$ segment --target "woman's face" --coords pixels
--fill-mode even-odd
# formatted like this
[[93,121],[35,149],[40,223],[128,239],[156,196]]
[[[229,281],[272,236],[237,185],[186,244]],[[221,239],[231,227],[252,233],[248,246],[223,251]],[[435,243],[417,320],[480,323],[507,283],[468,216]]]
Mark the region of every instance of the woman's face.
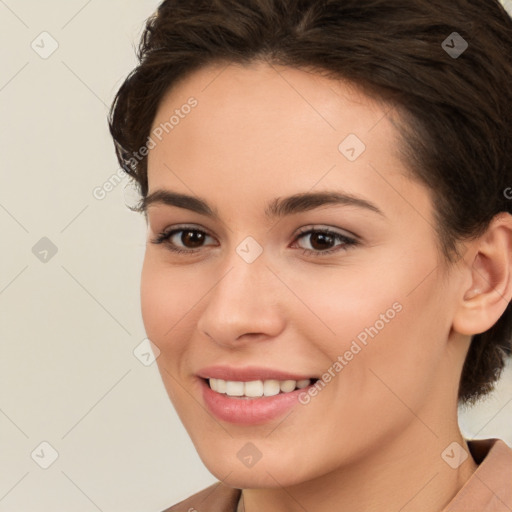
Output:
[[[397,154],[398,138],[389,118],[394,112],[339,82],[294,69],[254,63],[250,66],[214,66],[195,72],[164,97],[154,121],[148,162],[149,196],[160,192],[147,201],[148,239],[141,284],[142,312],[147,335],[161,352],[157,362],[168,393],[203,462],[214,475],[236,487],[277,487],[303,482],[355,463],[401,441],[404,454],[418,436],[439,436],[439,454],[445,446],[446,411],[455,412],[457,386],[462,363],[461,348],[453,349],[454,298],[461,275],[452,271],[446,279],[436,243],[432,202],[427,189],[405,177],[406,169]],[[259,398],[231,396],[209,389],[207,377],[215,378],[214,387],[232,394],[270,395]],[[307,379],[320,379],[317,383],[289,393],[284,393]],[[159,243],[153,243],[163,233],[171,236]],[[187,201],[170,193],[191,196]]]

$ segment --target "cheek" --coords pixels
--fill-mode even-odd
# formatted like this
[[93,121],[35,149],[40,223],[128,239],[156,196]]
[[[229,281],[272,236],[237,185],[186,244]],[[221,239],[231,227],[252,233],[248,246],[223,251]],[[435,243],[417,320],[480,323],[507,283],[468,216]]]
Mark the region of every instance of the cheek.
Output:
[[[433,277],[431,281],[426,281],[412,293],[407,281],[396,294],[400,309],[395,315],[384,315],[395,317],[384,323],[369,319],[373,328],[365,327],[363,333],[368,334],[367,343],[362,351],[361,367],[356,368],[357,363],[350,370],[353,382],[359,382],[368,400],[373,401],[373,407],[378,411],[380,406],[397,407],[396,414],[408,414],[406,409],[401,407],[400,402],[406,403],[412,410],[419,410],[428,398],[428,390],[432,389],[433,380],[437,376],[449,330],[449,318],[439,290],[441,286]],[[365,375],[362,379],[357,376],[358,370]]]
[[[183,280],[182,273],[166,265],[148,249],[145,256],[141,274],[140,296],[142,317],[147,337],[159,348],[160,354],[156,361],[164,385],[171,402],[175,405],[180,402],[180,386],[176,386],[177,365],[182,359],[181,355],[187,345],[187,336],[182,335],[187,312],[190,308],[187,293],[188,288],[181,281]],[[186,407],[177,407],[178,412],[190,408],[191,404]]]
[[167,303],[168,298],[165,292],[167,285],[165,277],[161,275],[152,263],[150,256],[146,253],[141,274],[140,299],[141,297],[141,311],[146,332],[149,338],[160,346],[160,343],[164,326],[166,312],[172,310]]
[[148,251],[145,256],[141,276],[140,296],[142,316],[146,332],[149,338],[163,351],[169,348],[172,339],[175,350],[177,347],[176,343],[180,338],[173,335],[182,328],[181,321],[190,310],[194,303],[190,286],[186,286],[186,273],[170,268],[164,264],[156,257]]
[[363,342],[369,335],[368,330],[374,331],[374,325],[379,332],[387,330],[389,324],[402,314],[397,311],[403,299],[400,278],[392,275],[388,266],[356,262],[354,256],[346,265],[335,267],[310,267],[301,272],[291,269],[283,277],[300,301],[290,297],[288,310],[294,321],[299,323],[307,329],[309,339],[322,346],[325,352],[330,354],[331,359],[349,349],[352,340],[358,339]]
[[344,378],[335,379],[349,396],[365,397],[371,401],[376,401],[376,396],[393,395],[378,377],[405,396],[416,398],[424,395],[424,387],[431,377],[434,368],[438,362],[450,326],[449,314],[443,301],[444,290],[439,277],[433,270],[436,264],[434,252],[420,260],[403,256],[404,251],[396,251],[374,264],[318,269],[303,278],[288,274],[288,283],[304,304],[296,303],[291,310],[295,322],[301,325],[306,339],[312,340],[327,358],[321,358],[327,362],[325,371],[342,357],[344,361],[330,370],[342,374]]

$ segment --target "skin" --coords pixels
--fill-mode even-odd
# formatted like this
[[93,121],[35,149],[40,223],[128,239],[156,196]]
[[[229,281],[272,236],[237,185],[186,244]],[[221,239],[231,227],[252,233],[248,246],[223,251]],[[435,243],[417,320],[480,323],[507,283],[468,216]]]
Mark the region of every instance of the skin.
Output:
[[[238,510],[275,512],[348,510],[352,512],[383,510],[435,512],[442,510],[477,468],[471,456],[455,470],[442,459],[441,454],[454,440],[468,451],[457,424],[457,388],[471,334],[484,332],[498,320],[511,297],[511,221],[508,215],[497,216],[483,236],[465,244],[462,259],[449,268],[440,254],[434,229],[433,203],[429,189],[407,177],[407,168],[397,151],[399,138],[390,119],[394,112],[345,83],[300,70],[254,62],[248,66],[218,64],[198,70],[167,93],[159,107],[152,128],[165,121],[193,95],[198,105],[148,153],[149,193],[165,189],[202,198],[218,211],[219,219],[156,202],[147,207],[148,239],[141,280],[142,313],[147,335],[161,352],[157,362],[166,389],[205,466],[220,480],[244,491]],[[306,405],[297,404],[287,417],[258,426],[241,426],[218,420],[205,408],[196,372],[207,365],[261,366],[321,376],[365,328],[372,326],[397,301],[403,309]],[[376,205],[384,215],[357,206],[329,205],[277,219],[265,218],[265,206],[271,200],[300,192],[341,191],[357,195]],[[185,224],[208,234],[196,254],[175,254],[164,244],[151,243],[161,231]],[[322,250],[311,236],[297,237],[302,227],[329,228],[344,235],[356,234],[360,244],[346,247],[335,238],[329,247],[340,249],[330,255],[305,255],[302,249]],[[351,132],[364,142],[366,150],[352,163],[337,148]],[[249,265],[235,249],[249,235],[264,249],[261,255]],[[262,454],[261,460],[250,468],[241,463],[236,454],[250,440]],[[181,250],[193,249],[179,235],[172,239]]]

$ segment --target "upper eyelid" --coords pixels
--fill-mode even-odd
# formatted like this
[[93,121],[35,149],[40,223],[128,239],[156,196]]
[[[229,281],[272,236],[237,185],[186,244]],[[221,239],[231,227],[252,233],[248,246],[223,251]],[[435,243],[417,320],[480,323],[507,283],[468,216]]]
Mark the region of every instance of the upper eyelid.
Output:
[[162,230],[162,233],[169,233],[189,230],[192,231],[196,231],[201,232],[209,236],[210,236],[214,237],[215,236],[210,234],[209,230],[205,229],[206,228],[199,227],[192,225],[187,225],[183,226],[177,225],[178,226],[173,226],[167,229]]
[[297,236],[305,234],[309,234],[311,231],[328,232],[331,234],[338,235],[348,238],[352,238],[358,240],[361,238],[354,233],[350,231],[345,229],[328,227],[323,227],[318,225],[314,225],[308,227],[300,228],[297,232],[295,236]]
[[[328,226],[315,224],[299,228],[295,234],[296,236],[308,233],[311,231],[328,231],[335,234],[339,234],[343,236],[348,236],[356,238],[360,238],[355,234],[348,230],[340,228],[335,228]],[[190,230],[202,232],[209,236],[216,237],[210,234],[209,230],[205,228],[193,225],[181,225],[179,224],[162,230],[158,233],[171,233],[176,231],[185,230],[189,229]],[[341,230],[342,232],[337,231]]]

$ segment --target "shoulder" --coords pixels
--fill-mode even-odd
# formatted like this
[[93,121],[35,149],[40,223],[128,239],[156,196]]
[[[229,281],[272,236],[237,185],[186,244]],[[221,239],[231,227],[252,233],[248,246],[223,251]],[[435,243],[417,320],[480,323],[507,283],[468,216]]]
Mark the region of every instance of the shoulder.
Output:
[[218,482],[198,492],[184,500],[161,512],[236,512],[237,505],[241,494],[241,490],[230,487],[220,482]]
[[472,440],[468,441],[468,446],[474,459],[479,466],[480,476],[483,474],[490,477],[499,477],[505,474],[501,471],[512,472],[512,448],[502,439],[493,438],[489,439]]
[[510,483],[512,479],[512,448],[500,439],[494,439],[471,440],[467,442],[472,456],[478,465],[477,469],[448,505],[442,512],[458,512],[464,510],[477,510],[481,512],[512,510],[512,487]]

